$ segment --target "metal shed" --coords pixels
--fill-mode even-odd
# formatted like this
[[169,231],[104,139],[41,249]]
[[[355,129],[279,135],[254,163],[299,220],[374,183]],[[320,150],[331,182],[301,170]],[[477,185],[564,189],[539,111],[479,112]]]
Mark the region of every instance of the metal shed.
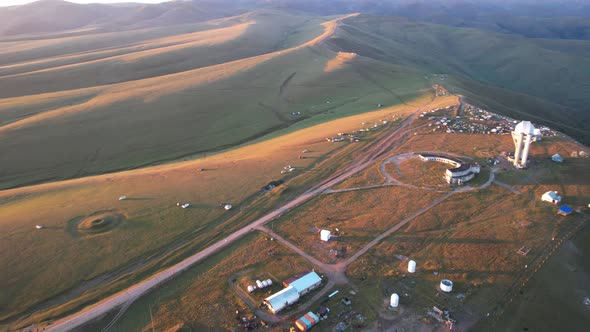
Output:
[[315,272],[313,271],[290,283],[290,286],[296,289],[297,293],[301,296],[320,285],[321,283],[321,277]]
[[299,300],[299,295],[297,291],[293,286],[290,286],[264,299],[264,303],[265,303],[272,313],[276,313],[288,306],[294,303]]

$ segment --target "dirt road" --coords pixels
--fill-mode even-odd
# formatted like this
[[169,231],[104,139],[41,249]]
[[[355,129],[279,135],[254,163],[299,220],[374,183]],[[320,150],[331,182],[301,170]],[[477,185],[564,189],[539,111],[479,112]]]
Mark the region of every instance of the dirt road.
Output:
[[383,138],[376,141],[363,150],[348,168],[313,187],[293,200],[258,219],[249,225],[234,232],[222,240],[170,267],[128,288],[86,308],[79,312],[58,320],[48,327],[47,331],[67,331],[80,326],[85,323],[102,316],[114,309],[128,304],[197,263],[219,251],[248,233],[256,227],[261,226],[320,194],[325,190],[364,169],[393,148],[400,146],[405,141],[411,122],[426,104],[417,108],[416,112],[403,121],[399,127]]

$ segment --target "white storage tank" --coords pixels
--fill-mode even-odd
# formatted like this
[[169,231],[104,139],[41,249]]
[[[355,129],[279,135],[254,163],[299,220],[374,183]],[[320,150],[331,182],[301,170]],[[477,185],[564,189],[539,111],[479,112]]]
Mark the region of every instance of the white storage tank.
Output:
[[267,279],[266,281],[269,287],[270,286],[273,284],[273,283],[271,279]]
[[416,269],[416,262],[414,260],[410,260],[408,264],[408,272],[413,273],[415,273]]
[[453,282],[447,279],[442,279],[440,283],[440,289],[445,292],[451,292],[453,288]]
[[264,288],[268,287],[268,284],[266,280],[264,280],[262,281],[262,285]]
[[248,292],[251,293],[255,290],[255,287],[253,285],[249,285],[247,288]]
[[399,305],[399,298],[398,294],[394,293],[391,295],[390,302],[390,306],[394,308],[398,307]]
[[261,281],[260,280],[256,280],[256,284],[258,288],[263,288],[263,285]]

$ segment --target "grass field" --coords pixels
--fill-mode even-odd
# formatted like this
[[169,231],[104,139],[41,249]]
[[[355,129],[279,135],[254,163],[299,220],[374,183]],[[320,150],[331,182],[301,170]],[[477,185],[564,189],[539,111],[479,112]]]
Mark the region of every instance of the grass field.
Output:
[[[430,89],[434,81],[466,95],[469,100],[510,116],[532,118],[587,140],[588,60],[569,51],[566,41],[558,44],[478,31],[411,22],[403,19],[366,16],[320,17],[266,10],[206,22],[96,33],[76,32],[0,41],[0,232],[1,328],[14,329],[80,309],[202,249],[348,165],[359,150],[421,106],[431,109],[458,104],[457,96],[434,98]],[[349,276],[360,288],[366,312],[380,312],[385,295],[398,285],[417,290],[418,299],[407,302],[420,309],[427,300],[462,308],[457,300],[433,298],[432,287],[441,276],[453,277],[479,315],[488,309],[525,259],[512,253],[521,242],[538,249],[567,222],[552,224],[554,208],[537,201],[546,190],[558,190],[573,207],[585,205],[590,194],[589,159],[569,157],[573,150],[587,149],[568,138],[556,137],[532,144],[530,168],[525,172],[503,169],[496,179],[514,187],[520,195],[493,184],[483,191],[457,194],[406,226],[349,268]],[[428,191],[394,187],[321,195],[268,226],[324,262],[338,262],[329,249],[345,249],[348,256],[405,217],[442,195]],[[188,326],[197,329],[235,328],[231,321],[218,322],[232,315],[235,298],[228,285],[212,278],[216,273],[224,278],[250,267],[257,274],[267,268],[279,279],[306,264],[292,255],[275,262],[262,254],[273,244],[253,235],[167,286],[139,302],[119,324],[118,330],[149,329],[144,305],[155,304],[155,318],[165,328]],[[408,141],[394,153],[439,150],[470,156],[482,163],[482,154],[498,155],[514,148],[509,136],[427,133],[411,129]],[[439,164],[401,164],[401,174],[415,184],[436,185]],[[332,188],[337,189],[384,183],[377,164]],[[360,135],[361,143],[330,143],[325,140],[342,132],[352,132],[386,120],[390,124]],[[400,253],[417,259],[421,278],[404,279],[394,255]],[[335,241],[323,245],[314,231],[320,228],[339,229]],[[274,180],[285,180],[285,184],[264,195],[260,188]],[[200,303],[202,291],[196,280],[214,290]],[[557,152],[567,159],[559,166],[547,158]],[[486,270],[472,268],[485,257]],[[244,259],[250,251],[260,249],[250,262]],[[288,164],[295,167],[294,173],[280,173]],[[489,174],[487,169],[474,183],[481,184]],[[229,212],[220,207],[227,202],[235,207]],[[183,210],[176,203],[191,203]],[[489,302],[479,302],[484,293]]]
[[[415,105],[428,103],[432,97],[428,94],[409,105],[403,105],[330,121],[222,153],[189,161],[112,174],[3,191],[0,195],[0,226],[2,230],[2,249],[6,252],[20,252],[20,256],[4,255],[0,261],[0,266],[11,267],[2,271],[2,278],[10,286],[0,299],[7,310],[3,310],[3,318],[27,309],[40,301],[61,294],[74,286],[85,288],[83,281],[90,280],[107,272],[134,266],[139,258],[147,258],[167,248],[191,240],[191,250],[198,250],[209,243],[222,238],[224,233],[244,224],[267,209],[307,186],[307,182],[330,173],[347,161],[338,158],[341,149],[360,149],[370,138],[355,144],[326,142],[325,137],[334,135],[339,132],[357,130],[362,122],[374,122],[415,111]],[[126,277],[116,282],[102,283],[97,289],[91,282],[83,296],[63,307],[37,314],[38,318],[52,316],[119,288],[150,271],[140,269],[134,274],[131,269]],[[96,234],[79,233],[78,222],[100,211],[108,211],[125,217],[107,232]],[[300,174],[278,191],[261,196],[260,189],[271,181],[284,178],[280,172],[288,163],[296,168],[295,174]],[[158,264],[168,264],[178,259],[178,255],[173,252],[157,258]],[[226,212],[217,205],[227,201],[235,206],[234,211]],[[176,206],[176,202],[191,203],[191,208],[183,209]],[[310,150],[305,159],[297,159],[303,149]],[[39,231],[34,229],[35,224],[43,224],[45,228]],[[336,158],[337,165],[328,163],[329,158]],[[117,201],[120,195],[128,196],[125,201]],[[149,268],[161,268],[157,265]]]
[[[508,331],[539,330],[568,330],[572,331],[583,330],[590,316],[583,299],[588,296],[588,262],[585,258],[589,251],[588,244],[590,233],[587,226],[572,239],[567,242],[545,265],[523,290],[522,294],[510,305],[505,310],[506,318],[492,324],[488,322],[483,322],[475,327],[483,331],[498,330]],[[545,317],[553,317],[558,319],[545,319]]]
[[[129,169],[235,146],[307,119],[329,113],[340,116],[374,109],[377,104],[390,105],[411,100],[419,90],[429,87],[435,73],[448,74],[441,83],[465,95],[471,100],[512,116],[535,119],[565,131],[583,141],[587,138],[584,84],[568,84],[588,80],[586,73],[576,69],[588,67],[588,60],[570,52],[566,43],[548,46],[542,42],[486,32],[411,22],[403,19],[354,15],[344,18],[323,18],[266,10],[208,22],[99,34],[95,36],[66,36],[24,41],[4,41],[0,77],[0,84],[6,87],[0,94],[0,144],[3,172],[0,176],[0,189]],[[501,54],[489,50],[491,44],[497,49],[511,49]]]
[[[230,331],[236,328],[239,317],[254,315],[254,308],[251,308],[238,297],[234,286],[241,287],[230,280],[234,279],[238,280],[242,275],[272,275],[277,283],[299,272],[310,270],[314,267],[304,259],[293,253],[275,241],[270,241],[265,235],[254,233],[204,261],[172,281],[134,303],[113,327],[113,331],[138,331],[152,328],[152,320],[150,310],[153,318],[153,329],[160,331],[175,330],[181,328],[192,330]],[[95,324],[82,327],[80,331],[99,331],[109,322],[108,318]],[[284,331],[284,324],[268,329],[272,331]],[[268,254],[271,249],[274,255]],[[236,315],[236,309],[241,313]]]
[[[386,187],[384,188],[329,194],[318,197],[299,208],[270,223],[268,227],[283,235],[288,240],[322,261],[329,263],[334,263],[353,254],[380,234],[422,207],[433,201],[443,194],[401,187]],[[331,230],[337,237],[327,243],[321,242],[318,235],[321,229]],[[346,255],[342,256],[330,255],[330,249],[341,251],[344,246]]]
[[443,177],[446,171],[449,167],[445,164],[433,162],[424,162],[418,159],[411,159],[403,161],[397,168],[394,164],[387,164],[385,170],[391,175],[404,183],[408,183],[416,186],[423,187],[444,189],[448,189],[450,187]]
[[[537,263],[551,243],[551,237],[560,238],[571,224],[583,220],[584,214],[565,218],[555,215],[555,207],[540,201],[540,197],[546,190],[561,190],[565,202],[579,207],[584,197],[590,196],[590,187],[581,168],[588,165],[588,159],[572,158],[561,166],[549,161],[550,152],[582,148],[563,138],[551,138],[536,146],[531,167],[525,171],[501,171],[497,178],[513,185],[521,194],[514,194],[505,188],[493,185],[481,191],[456,194],[419,216],[350,265],[347,274],[367,300],[364,305],[379,313],[379,320],[407,329],[434,328],[436,323],[424,318],[424,311],[435,305],[452,311],[462,330],[467,330],[499,306],[504,314],[493,319],[494,326],[483,320],[475,326],[476,330],[501,330],[520,331],[524,327],[538,329],[539,313],[525,306],[536,298],[563,298],[554,294],[559,290],[572,293],[572,288],[564,285],[554,288],[548,285],[549,280],[555,281],[556,275],[547,266],[541,274],[542,281],[531,280],[531,294],[515,301],[518,305],[506,306],[514,291],[512,287],[514,280],[526,270],[524,265]],[[432,150],[443,150],[475,156],[483,149],[494,154],[499,153],[510,138],[506,136],[497,140],[489,136],[489,147],[475,135],[468,140],[473,144],[468,148],[463,145],[465,135],[458,134],[434,135],[413,136],[400,150],[412,148],[425,149],[428,137],[433,139],[428,147]],[[575,329],[580,327],[580,304],[567,302],[569,308],[577,307],[571,314],[572,322],[563,315],[564,323]],[[401,309],[397,314],[385,309],[388,298],[393,292],[400,294]],[[435,289],[442,278],[450,278],[454,283],[454,290],[450,297]],[[406,257],[418,261],[417,274],[407,274],[407,261]],[[515,252],[523,245],[532,249],[528,256],[521,256]],[[544,291],[541,287],[549,287],[549,295],[543,295]],[[576,283],[578,291],[582,284]],[[402,319],[408,315],[415,318]]]
[[[322,331],[329,331],[351,311],[362,314],[363,322],[351,320],[347,323],[378,330],[391,325],[410,329],[436,328],[435,322],[424,318],[424,311],[433,305],[451,310],[463,330],[471,326],[499,303],[503,305],[504,297],[516,276],[541,253],[554,236],[559,236],[561,230],[567,228],[567,220],[556,217],[553,206],[541,203],[538,198],[544,189],[543,179],[545,172],[538,172],[530,167],[530,178],[540,183],[515,185],[522,192],[519,196],[495,184],[481,191],[456,194],[417,218],[371,250],[348,268],[347,273],[354,287],[338,287],[342,294],[352,299],[353,307],[344,306],[338,300],[327,303],[335,314],[316,328]],[[357,247],[348,238],[364,232],[357,240],[370,240],[390,225],[386,222],[402,210],[411,214],[411,209],[399,209],[400,204],[407,204],[410,196],[414,199],[414,206],[424,206],[424,202],[416,201],[416,196],[427,200],[426,195],[394,187],[324,195],[291,212],[268,226],[279,232],[302,249],[323,260],[334,262],[333,257],[324,255],[333,244],[318,247],[312,244],[319,243],[318,234],[308,231],[312,228],[340,228],[342,241],[353,249]],[[190,282],[182,277],[134,304],[116,327],[119,331],[150,325],[148,308],[152,305],[156,324],[197,329],[222,328],[213,314],[208,318],[190,313],[204,310],[188,302],[184,303],[192,296],[198,296],[204,308],[211,301],[208,296],[199,296],[203,290],[188,289],[184,284]],[[274,263],[265,261],[254,270],[246,270],[244,276],[238,279],[241,285],[272,268]],[[441,278],[451,278],[455,284],[452,295],[441,294],[436,288]],[[401,307],[398,312],[387,309],[388,298],[394,291],[401,295]],[[224,283],[220,305],[239,301],[232,290]],[[588,196],[589,185],[576,184],[566,188],[565,196],[577,193]],[[406,272],[407,262],[404,255],[418,262],[417,274],[410,275]],[[529,255],[524,257],[515,253],[523,245],[532,249]],[[565,142],[555,139],[555,146],[548,142],[546,147],[551,151]],[[496,141],[491,140],[489,148],[483,144],[479,147],[493,152]],[[190,281],[196,285],[204,276],[193,276]],[[296,317],[292,317],[277,329],[285,328]],[[442,145],[434,144],[430,149],[441,149]],[[228,271],[235,271],[246,266],[239,265]],[[216,267],[222,269],[227,263],[220,262]],[[456,138],[451,137],[443,142],[447,144]],[[211,305],[212,310],[220,310],[216,305]],[[528,326],[535,326],[526,317]],[[108,319],[95,325],[103,326]],[[487,325],[475,325],[485,330]],[[346,254],[351,255],[355,250],[348,250]],[[540,165],[539,170],[551,165]],[[531,315],[521,310],[518,314]],[[356,295],[348,294],[354,288]],[[456,298],[461,293],[465,298]],[[539,152],[535,158],[542,158]],[[557,177],[567,182],[567,178]]]
[[[590,62],[577,50],[578,41],[572,43],[572,49],[565,42],[548,45],[545,41],[486,32],[475,29],[466,29],[427,24],[396,17],[386,17],[359,15],[346,21],[347,25],[342,27],[329,42],[338,48],[386,62],[420,68],[432,74],[442,74],[449,75],[440,83],[457,88],[456,92],[464,94],[471,99],[505,114],[523,118],[533,118],[578,137],[584,141],[588,139],[589,129],[584,123],[588,116],[585,110],[588,103],[585,83],[577,84],[572,82],[588,82],[588,72],[583,73],[575,68],[588,68]],[[588,46],[588,41],[583,41],[583,45]]]
[[[299,122],[308,124],[320,122],[323,115],[338,117],[374,110],[377,104],[392,105],[410,101],[419,95],[421,89],[429,88],[429,82],[414,70],[361,57],[340,61],[339,54],[321,44],[334,30],[338,22],[285,14],[259,12],[221,22],[221,27],[210,25],[208,31],[200,24],[195,27],[196,32],[169,36],[146,37],[144,43],[101,60],[86,61],[0,77],[2,84],[13,88],[18,94],[5,90],[5,98],[0,99],[1,141],[3,172],[0,176],[0,189],[122,170],[185,157],[199,153],[209,153],[250,141]],[[107,65],[104,61],[114,61],[118,66],[108,65],[114,73],[102,73],[90,80],[86,77]],[[69,55],[68,46],[54,40],[54,46]],[[325,71],[326,65],[339,63],[333,70]],[[156,67],[151,62],[161,63],[171,68]],[[32,45],[31,52],[44,52]],[[48,77],[54,82],[47,85]],[[114,39],[125,36],[108,36]]]

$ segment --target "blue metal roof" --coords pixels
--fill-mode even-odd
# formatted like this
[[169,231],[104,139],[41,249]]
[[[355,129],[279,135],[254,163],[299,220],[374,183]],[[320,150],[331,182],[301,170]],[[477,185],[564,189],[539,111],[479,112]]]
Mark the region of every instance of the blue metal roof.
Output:
[[320,277],[316,272],[313,271],[290,283],[290,286],[294,287],[297,291],[299,293],[301,293],[310,288],[320,283],[321,282],[321,278]]
[[561,212],[567,213],[571,213],[573,210],[574,209],[566,205],[564,205],[560,207],[559,210]]
[[272,307],[271,310],[275,313],[281,310],[287,306],[293,304],[299,299],[299,295],[297,291],[294,287],[290,286],[266,298],[265,301],[267,303]]

